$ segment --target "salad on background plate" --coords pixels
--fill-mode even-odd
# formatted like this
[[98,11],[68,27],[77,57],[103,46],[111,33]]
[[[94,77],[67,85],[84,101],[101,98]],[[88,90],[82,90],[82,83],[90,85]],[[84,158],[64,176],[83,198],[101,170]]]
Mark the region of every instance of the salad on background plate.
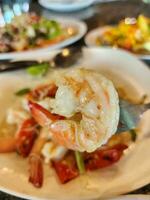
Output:
[[90,46],[107,47],[109,46],[115,48],[121,48],[136,54],[140,56],[145,55],[149,55],[150,53],[150,20],[149,18],[144,16],[145,15],[140,15],[136,18],[124,18],[126,19],[120,21],[117,25],[111,26],[104,26],[96,29],[87,34],[86,38],[85,39],[87,45]]
[[57,43],[61,41],[65,40],[70,37],[77,34],[78,30],[73,27],[65,28],[67,27],[62,27],[62,25],[59,21],[55,20],[49,20],[34,13],[23,14],[19,16],[14,17],[11,23],[6,25],[0,29],[0,53],[18,51],[22,51],[30,49],[43,47]]
[[85,34],[86,30],[86,26],[83,22],[75,20],[64,18],[66,19],[48,19],[44,17],[38,15],[34,13],[26,13],[19,16],[15,16],[12,20],[10,24],[6,24],[0,28],[0,59],[15,59],[16,56],[30,55],[37,52],[46,51],[63,47],[72,43],[78,40]]

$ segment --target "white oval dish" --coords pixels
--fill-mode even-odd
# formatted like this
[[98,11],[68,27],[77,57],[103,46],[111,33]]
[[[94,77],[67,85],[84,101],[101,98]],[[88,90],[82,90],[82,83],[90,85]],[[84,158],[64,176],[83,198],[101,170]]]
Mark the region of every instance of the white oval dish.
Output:
[[41,5],[46,8],[57,11],[64,12],[70,12],[80,10],[89,6],[95,1],[93,0],[69,0],[65,2],[64,0],[64,2],[60,0],[39,0],[40,5]]
[[[53,170],[49,166],[45,166],[44,183],[43,187],[41,189],[37,189],[28,183],[28,171],[27,160],[22,159],[16,154],[8,154],[0,155],[0,189],[5,192],[24,198],[32,200],[77,200],[87,200],[96,199],[101,197],[102,199],[129,192],[150,183],[150,161],[149,157],[150,147],[150,136],[148,136],[150,129],[149,119],[150,117],[150,112],[145,113],[142,121],[140,125],[141,135],[137,141],[126,153],[119,162],[111,167],[95,171],[96,172],[87,173],[64,185],[60,184]],[[150,72],[146,65],[130,54],[121,50],[113,50],[109,48],[90,48],[88,49],[84,49],[84,55],[80,65],[86,68],[91,68],[99,71],[114,81],[114,85],[122,87],[131,95],[136,98],[140,98],[146,93],[150,98]],[[12,103],[14,99],[14,92],[20,88],[29,86],[36,83],[22,71],[6,73],[0,74],[0,122],[6,110]]]
[[77,20],[64,18],[63,19],[57,18],[59,19],[55,18],[63,25],[61,26],[68,27],[75,27],[77,29],[78,33],[75,35],[65,40],[55,44],[47,46],[48,47],[38,48],[33,50],[29,50],[20,52],[0,53],[0,60],[9,59],[20,59],[20,57],[30,57],[30,55],[34,55],[34,57],[37,53],[37,55],[43,52],[44,51],[49,51],[59,49],[67,46],[74,43],[75,42],[82,38],[85,34],[87,30],[87,27],[85,23],[81,21]]

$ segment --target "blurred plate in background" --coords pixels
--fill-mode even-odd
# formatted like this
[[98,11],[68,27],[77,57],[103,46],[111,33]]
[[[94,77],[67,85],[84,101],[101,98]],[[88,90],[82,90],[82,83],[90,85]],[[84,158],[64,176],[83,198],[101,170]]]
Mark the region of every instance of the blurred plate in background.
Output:
[[[111,26],[102,26],[104,27],[99,27],[90,31],[90,33],[89,31],[85,37],[85,44],[90,47],[96,47],[103,48],[103,46],[99,46],[96,41],[97,41],[97,38],[102,36],[104,32],[108,30],[110,27]],[[135,55],[139,58],[145,60],[150,60],[150,54],[133,54]]]
[[63,0],[65,1],[61,0],[39,0],[40,5],[41,5],[46,8],[57,11],[64,12],[70,12],[79,10],[87,7],[91,5],[94,1],[95,0]]
[[42,52],[54,50],[62,48],[74,43],[75,42],[82,38],[85,34],[87,30],[87,27],[85,23],[84,22],[72,19],[65,18],[61,19],[59,18],[55,20],[57,20],[63,25],[61,26],[68,27],[74,27],[76,30],[77,32],[78,33],[68,38],[67,39],[57,43],[50,45],[46,47],[41,48],[37,48],[33,50],[22,51],[20,52],[0,53],[0,60],[11,59],[18,59],[31,57],[31,55],[34,56],[38,55]]

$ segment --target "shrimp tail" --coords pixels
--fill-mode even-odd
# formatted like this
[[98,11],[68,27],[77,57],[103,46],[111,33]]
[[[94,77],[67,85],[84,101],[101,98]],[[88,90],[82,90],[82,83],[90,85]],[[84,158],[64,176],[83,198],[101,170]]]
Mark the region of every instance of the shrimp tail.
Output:
[[36,120],[39,125],[43,126],[51,124],[51,122],[65,118],[59,115],[53,114],[46,109],[41,106],[38,104],[34,102],[31,101],[30,100],[28,104],[31,112],[32,117]]
[[35,187],[40,188],[42,186],[43,182],[43,162],[40,156],[41,155],[33,154],[31,156],[30,154],[29,163],[29,182],[31,182]]

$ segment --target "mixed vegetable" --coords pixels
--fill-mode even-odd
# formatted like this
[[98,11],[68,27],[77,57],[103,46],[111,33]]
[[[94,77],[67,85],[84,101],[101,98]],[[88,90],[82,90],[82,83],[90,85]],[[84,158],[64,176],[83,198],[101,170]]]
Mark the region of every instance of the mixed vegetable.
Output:
[[121,21],[120,21],[118,25],[106,28],[106,29],[102,35],[98,37],[96,41],[97,45],[104,46],[110,46],[122,48],[130,51],[136,53],[150,53],[150,19],[142,15],[139,15],[137,19],[133,18],[125,18],[125,20]]
[[84,173],[86,171],[93,171],[98,169],[107,167],[112,165],[116,162],[120,160],[121,156],[123,155],[123,151],[128,148],[127,145],[123,144],[118,144],[111,147],[107,146],[105,146],[102,148],[97,150],[92,153],[84,153],[80,154],[80,158],[78,158],[79,154],[78,156],[76,156],[77,152],[68,152],[66,156],[60,160],[52,160],[52,165],[56,172],[61,182],[61,183],[65,183],[75,178],[79,175]]
[[[38,188],[42,187],[44,179],[44,175],[43,162],[50,165],[55,171],[59,179],[62,184],[66,183],[85,173],[88,171],[94,171],[99,169],[108,167],[119,161],[122,156],[124,152],[128,147],[136,138],[136,133],[133,129],[131,132],[126,132],[114,135],[109,139],[105,145],[103,145],[92,153],[75,151],[76,150],[71,150],[64,146],[57,144],[52,138],[48,129],[41,126],[43,122],[49,123],[49,120],[62,120],[66,117],[51,113],[47,108],[49,104],[49,100],[55,98],[56,93],[58,89],[56,85],[47,83],[39,86],[33,89],[29,88],[23,88],[15,93],[20,103],[13,108],[8,109],[5,121],[1,126],[0,149],[0,153],[17,152],[19,156],[29,159],[29,182]],[[32,66],[26,70],[32,76],[39,75],[39,73],[33,73],[39,66]],[[40,63],[38,72],[42,71],[40,75],[43,75],[42,65]],[[7,135],[4,134],[7,129]],[[44,70],[46,65],[43,65]]]
[[[107,144],[102,146],[102,147],[91,153],[74,151],[58,145],[49,137],[48,139],[43,136],[47,134],[47,130],[43,128],[29,115],[27,111],[23,110],[12,110],[12,109],[8,111],[7,122],[7,126],[11,126],[15,124],[19,124],[14,138],[1,138],[0,141],[1,146],[0,151],[1,153],[8,152],[12,152],[16,151],[19,155],[25,158],[28,157],[29,159],[29,181],[36,187],[41,187],[43,183],[43,178],[44,174],[43,167],[43,161],[44,159],[46,164],[51,163],[50,167],[53,167],[61,183],[66,183],[71,180],[88,171],[92,171],[110,166],[119,161],[124,151],[128,146],[132,139],[130,134],[126,133],[115,135],[109,140]],[[23,98],[23,100],[25,95],[29,100],[30,98],[29,104],[30,110],[31,108],[35,111],[40,111],[50,117],[58,118],[62,118],[61,116],[53,115],[44,108],[40,104],[45,105],[44,98],[46,102],[46,97],[54,97],[56,92],[57,88],[50,85],[41,85],[33,90],[26,88],[20,90],[15,93],[19,98]],[[30,102],[31,100],[38,101],[39,104]]]
[[[75,28],[70,28],[62,27],[62,25],[57,21],[53,20],[49,20],[34,13],[30,13],[26,14],[23,14],[19,16],[14,17],[11,23],[6,25],[0,29],[0,53],[4,52],[21,51],[33,48],[43,47],[49,45],[57,43],[70,37],[75,34],[76,34],[76,32]],[[71,33],[69,30],[71,29]]]

